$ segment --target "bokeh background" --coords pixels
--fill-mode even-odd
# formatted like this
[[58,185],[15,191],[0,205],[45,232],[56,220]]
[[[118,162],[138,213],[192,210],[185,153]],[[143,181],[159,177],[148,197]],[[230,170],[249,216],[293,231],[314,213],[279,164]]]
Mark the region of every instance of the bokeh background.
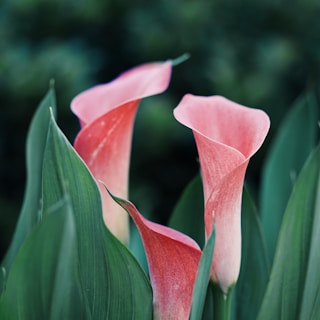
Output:
[[174,68],[170,87],[164,94],[144,100],[138,112],[133,141],[130,187],[131,199],[136,203],[143,213],[160,222],[166,221],[183,189],[198,171],[197,153],[191,133],[173,119],[172,111],[185,93],[204,95],[221,94],[241,104],[264,109],[270,116],[273,125],[266,143],[250,163],[247,178],[254,190],[258,190],[261,167],[271,141],[287,111],[295,100],[308,89],[318,93],[320,70],[320,1],[304,0],[291,1],[219,0],[158,1],[142,0],[133,1],[117,0],[2,0],[0,6],[0,252],[2,256],[10,240],[23,198],[25,183],[25,145],[26,135],[32,115],[48,88],[50,79],[55,79],[58,109],[58,123],[68,138],[72,142],[79,128],[78,121],[70,111],[70,101],[79,92],[93,85],[109,81],[128,68],[147,62],[171,59],[186,53],[190,54],[189,60]]

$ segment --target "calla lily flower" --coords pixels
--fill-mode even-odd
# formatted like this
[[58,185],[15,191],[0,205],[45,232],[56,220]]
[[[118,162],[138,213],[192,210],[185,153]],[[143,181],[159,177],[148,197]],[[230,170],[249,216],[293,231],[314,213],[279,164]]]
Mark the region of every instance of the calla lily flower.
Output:
[[[139,103],[141,99],[165,91],[169,84],[171,73],[171,61],[163,63],[152,63],[139,66],[124,73],[111,82],[96,86],[76,96],[71,103],[71,108],[80,120],[81,128],[74,142],[74,147],[87,165],[95,179],[104,181],[112,192],[124,198],[128,198],[128,180],[132,135],[134,120]],[[127,213],[118,206],[100,184],[104,220],[109,229],[121,240],[126,243],[129,237]]]
[[205,227],[206,235],[208,239],[214,224],[216,228],[215,246],[211,274],[211,278],[218,283],[223,292],[227,293],[229,288],[236,282],[239,274],[241,257],[241,204],[243,184],[246,170],[249,160],[261,146],[269,130],[270,122],[265,112],[240,105],[220,96],[202,97],[188,94],[184,96],[174,111],[175,118],[193,131],[198,150],[203,181],[205,208]]
[[131,202],[115,197],[113,198],[130,214],[136,225],[141,235],[143,241],[148,262],[150,277],[153,289],[154,315],[154,320],[184,320],[189,318],[192,302],[192,294],[197,271],[201,255],[201,251],[197,243],[189,237],[175,230],[159,224],[149,221],[142,216],[137,209]]

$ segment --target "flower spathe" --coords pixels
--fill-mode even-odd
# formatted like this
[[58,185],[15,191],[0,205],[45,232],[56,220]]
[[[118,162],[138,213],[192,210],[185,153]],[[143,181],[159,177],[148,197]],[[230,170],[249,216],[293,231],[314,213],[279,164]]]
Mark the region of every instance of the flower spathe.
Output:
[[184,96],[174,111],[175,118],[193,131],[198,150],[203,181],[205,208],[205,223],[206,237],[210,236],[214,223],[216,228],[216,237],[211,276],[213,280],[217,282],[223,291],[227,293],[229,287],[236,282],[239,274],[241,257],[241,203],[243,186],[246,169],[250,158],[261,146],[266,136],[270,126],[269,118],[262,110],[245,107],[220,96],[202,97],[188,94]]
[[159,224],[149,221],[142,216],[137,209],[131,202],[115,197],[113,198],[130,214],[136,225],[140,233],[144,245],[148,263],[151,282],[153,290],[154,312],[154,320],[184,320],[189,318],[192,302],[192,294],[197,271],[201,255],[201,251],[197,243],[189,237],[175,230]]
[[[135,115],[141,99],[165,91],[169,84],[171,73],[171,61],[163,63],[152,63],[141,65],[122,74],[114,80],[108,83],[96,86],[83,92],[74,98],[70,107],[80,120],[81,128],[74,142],[74,147],[87,165],[95,179],[104,181],[112,192],[123,198],[128,198],[128,181],[132,134]],[[104,220],[109,229],[123,242],[128,242],[128,217],[126,212],[122,210],[102,188],[101,184],[98,184],[101,192]]]

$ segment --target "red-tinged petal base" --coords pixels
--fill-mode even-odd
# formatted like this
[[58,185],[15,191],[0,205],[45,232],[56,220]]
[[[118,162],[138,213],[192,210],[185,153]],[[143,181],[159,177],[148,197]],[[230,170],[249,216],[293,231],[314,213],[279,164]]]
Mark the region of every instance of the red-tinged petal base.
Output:
[[169,320],[167,319],[182,320],[188,319],[191,309],[193,288],[201,254],[201,250],[194,240],[177,231],[161,225],[148,221],[141,215],[133,204],[127,201],[118,198],[114,198],[132,217],[140,232],[144,245],[147,257],[154,298],[154,319]]
[[[87,165],[96,180],[104,181],[112,191],[125,199],[128,194],[128,179],[132,132],[135,115],[139,102],[143,98],[163,92],[168,86],[171,74],[171,61],[163,63],[152,63],[141,65],[122,74],[112,82],[94,87],[83,92],[73,99],[71,106],[72,110],[79,118],[82,128],[77,137],[74,146]],[[114,234],[127,244],[129,235],[128,216],[109,196],[106,192],[101,192],[103,205],[103,215],[105,223]]]
[[226,176],[214,190],[207,201],[205,208],[205,218],[206,236],[208,237],[212,229],[214,223],[216,231],[216,237],[215,248],[213,258],[211,277],[214,281],[218,283],[223,292],[227,294],[229,287],[233,285],[237,280],[239,275],[241,258],[241,212],[242,192],[245,173],[247,166],[248,160]]
[[[113,110],[97,119],[88,126],[84,127],[77,136],[74,145],[76,150],[89,168],[96,180],[104,181],[111,191],[125,198],[128,196],[128,178],[132,131],[134,119],[139,101],[133,101]],[[109,194],[105,190],[103,186],[99,184],[102,200],[104,221],[110,230],[120,239],[127,244],[129,234],[128,217],[127,213],[113,201]]]

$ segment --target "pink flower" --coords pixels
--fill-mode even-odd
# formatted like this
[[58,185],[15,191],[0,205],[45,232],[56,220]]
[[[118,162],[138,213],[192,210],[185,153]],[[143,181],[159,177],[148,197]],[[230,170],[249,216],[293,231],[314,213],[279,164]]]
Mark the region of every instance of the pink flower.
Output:
[[148,262],[150,276],[153,290],[154,312],[154,319],[159,320],[166,320],[170,319],[179,320],[184,320],[189,318],[192,302],[192,294],[197,271],[201,255],[201,250],[194,240],[183,234],[170,228],[148,221],[141,215],[133,204],[127,201],[118,198],[114,198],[121,206],[129,212],[135,223],[141,235],[143,241]]
[[237,280],[239,274],[241,257],[241,203],[244,178],[249,159],[253,156],[263,143],[269,129],[270,123],[268,116],[261,110],[245,107],[219,96],[204,97],[185,95],[174,111],[175,118],[183,124],[193,130],[194,137],[197,145],[202,173],[205,207],[205,222],[206,238],[210,235],[214,223],[216,227],[215,245],[211,275],[225,293]]
[[[110,190],[123,198],[128,198],[128,178],[132,135],[134,120],[137,108],[141,99],[153,95],[163,92],[169,84],[171,73],[171,62],[152,63],[139,66],[122,74],[113,81],[106,84],[96,86],[76,96],[71,103],[71,109],[79,118],[81,125],[81,129],[74,142],[74,147],[87,165],[96,180],[103,180]],[[102,200],[104,221],[108,227],[122,242],[128,242],[128,215],[112,199],[99,183]]]

